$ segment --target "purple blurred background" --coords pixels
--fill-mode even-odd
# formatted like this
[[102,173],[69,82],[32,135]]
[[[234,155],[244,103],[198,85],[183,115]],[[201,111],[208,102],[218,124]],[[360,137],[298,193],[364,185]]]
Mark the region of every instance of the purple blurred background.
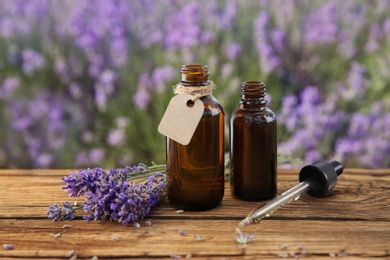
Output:
[[260,80],[266,83],[270,108],[278,114],[279,165],[299,166],[299,162],[310,163],[319,159],[339,159],[348,167],[362,167],[375,168],[390,167],[390,1],[384,0],[371,1],[337,0],[317,1],[303,0],[247,1],[187,0],[133,0],[60,1],[50,0],[2,0],[0,6],[0,168],[43,168],[114,167],[154,161],[158,163],[165,163],[165,139],[156,130],[166,106],[173,94],[171,88],[179,79],[180,65],[188,63],[201,63],[209,65],[210,77],[218,85],[214,95],[220,100],[228,117],[238,105],[240,82],[250,80]]

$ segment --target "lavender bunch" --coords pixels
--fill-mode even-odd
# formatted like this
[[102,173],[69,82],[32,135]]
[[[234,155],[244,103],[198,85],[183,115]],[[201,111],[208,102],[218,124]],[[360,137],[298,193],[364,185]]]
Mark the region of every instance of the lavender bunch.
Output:
[[50,206],[48,212],[47,210],[48,218],[55,220],[53,221],[64,220],[73,220],[75,217],[75,211],[80,208],[81,208],[79,205],[75,204],[73,205],[68,202],[62,202],[62,207],[59,207],[58,204],[54,204]]
[[[85,203],[72,205],[68,202],[63,202],[61,207],[56,204],[50,206],[47,212],[48,217],[54,221],[65,220],[74,220],[76,210],[83,208],[86,215],[82,216],[86,220],[107,220],[116,221],[125,225],[141,220],[150,213],[151,209],[157,205],[165,195],[166,180],[165,171],[165,165],[154,165],[149,167],[144,164],[139,164],[138,166],[110,169],[112,170],[106,171],[100,168],[77,170],[70,173],[62,179],[65,184],[63,188],[67,190],[70,196],[77,197],[85,195]],[[147,180],[140,183],[135,183],[131,180],[147,177]]]

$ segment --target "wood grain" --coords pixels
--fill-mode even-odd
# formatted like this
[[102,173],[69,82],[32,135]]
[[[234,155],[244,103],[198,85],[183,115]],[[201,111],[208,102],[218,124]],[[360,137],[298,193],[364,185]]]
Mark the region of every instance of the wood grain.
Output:
[[[141,228],[136,228],[106,221],[93,221],[87,223],[79,217],[71,222],[53,222],[47,219],[45,213],[49,205],[67,200],[73,201],[62,188],[61,177],[67,175],[70,170],[0,170],[0,244],[14,244],[15,250],[0,249],[0,258],[43,258],[47,259],[68,258],[71,251],[80,259],[96,256],[100,259],[125,258],[152,258],[169,259],[177,257],[186,257],[208,259],[271,259],[296,256],[303,258],[328,259],[339,254],[345,258],[356,259],[390,259],[390,170],[373,170],[347,169],[339,178],[337,186],[327,197],[317,198],[306,195],[277,211],[269,218],[258,224],[247,226],[241,229],[244,234],[254,235],[254,240],[243,249],[235,240],[237,223],[252,210],[266,202],[246,202],[233,199],[230,195],[229,186],[226,182],[225,196],[221,206],[212,210],[201,212],[187,212],[180,214],[165,201],[158,206],[146,220],[140,221]],[[278,174],[278,194],[297,183],[298,170],[279,169]],[[180,235],[178,230],[184,230],[185,236]],[[202,240],[195,240],[194,236],[201,236]],[[151,226],[144,225],[147,220],[151,222]],[[71,225],[71,228],[63,228],[64,224]]]

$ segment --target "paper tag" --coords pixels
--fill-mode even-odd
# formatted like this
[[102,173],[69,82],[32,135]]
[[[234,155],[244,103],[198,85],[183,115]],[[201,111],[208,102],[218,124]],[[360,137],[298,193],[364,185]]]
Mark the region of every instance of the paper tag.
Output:
[[158,131],[162,134],[175,141],[183,145],[188,145],[191,140],[194,133],[202,117],[204,109],[204,103],[199,99],[193,100],[194,96],[187,94],[180,94],[173,97],[170,102],[158,127]]

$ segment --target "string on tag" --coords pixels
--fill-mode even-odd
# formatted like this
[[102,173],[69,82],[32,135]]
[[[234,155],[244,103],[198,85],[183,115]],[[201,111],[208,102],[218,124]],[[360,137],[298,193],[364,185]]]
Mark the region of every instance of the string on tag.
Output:
[[210,81],[208,85],[202,86],[187,86],[179,84],[178,84],[173,87],[174,93],[175,95],[187,93],[195,97],[190,100],[193,101],[194,101],[202,97],[209,95],[211,95],[216,86],[213,81]]

